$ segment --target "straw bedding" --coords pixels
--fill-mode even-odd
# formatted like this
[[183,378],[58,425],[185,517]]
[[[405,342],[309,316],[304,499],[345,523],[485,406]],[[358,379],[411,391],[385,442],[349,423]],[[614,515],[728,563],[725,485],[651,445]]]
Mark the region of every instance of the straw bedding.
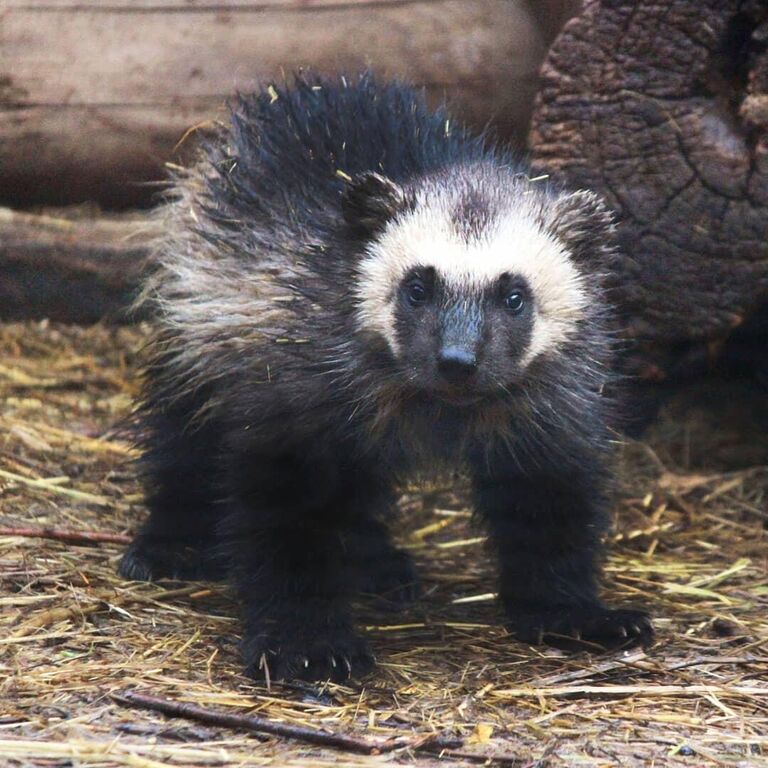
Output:
[[[361,686],[257,684],[241,675],[235,605],[222,585],[123,583],[114,572],[122,547],[144,514],[140,489],[128,465],[132,450],[116,436],[113,426],[128,410],[135,385],[131,367],[144,330],[64,327],[36,324],[0,326],[0,766],[356,766],[389,763],[540,766],[681,765],[768,765],[768,573],[766,567],[766,522],[768,518],[768,414],[732,390],[727,397],[703,391],[670,405],[646,442],[626,445],[622,450],[623,484],[606,574],[612,601],[648,607],[656,617],[657,642],[646,651],[569,655],[517,643],[507,636],[492,597],[493,577],[459,481],[443,486],[404,489],[398,531],[420,566],[427,595],[405,614],[388,613],[367,604],[360,609],[381,668]],[[279,726],[295,726],[295,738],[228,727],[130,706],[126,691],[236,716],[257,716]],[[316,733],[341,739],[335,746],[310,743]]]

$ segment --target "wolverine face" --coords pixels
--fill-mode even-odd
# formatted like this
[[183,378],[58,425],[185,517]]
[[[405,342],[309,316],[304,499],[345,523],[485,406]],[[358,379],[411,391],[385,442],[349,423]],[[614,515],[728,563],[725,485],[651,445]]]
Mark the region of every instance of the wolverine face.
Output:
[[398,359],[410,375],[409,383],[430,392],[451,403],[461,405],[481,400],[506,387],[520,378],[531,343],[534,321],[535,305],[528,283],[521,276],[504,273],[480,286],[468,289],[453,282],[434,267],[413,267],[404,275],[396,292],[393,310],[393,327]]
[[425,391],[451,404],[466,405],[505,393],[524,382],[526,370],[541,356],[554,354],[576,332],[592,298],[587,271],[579,263],[580,256],[557,234],[556,225],[573,206],[595,201],[582,193],[554,198],[532,188],[510,172],[485,165],[436,176],[409,190],[379,176],[366,175],[356,198],[350,191],[345,212],[350,223],[368,234],[356,274],[357,321],[359,329],[385,341],[400,370],[404,387]]

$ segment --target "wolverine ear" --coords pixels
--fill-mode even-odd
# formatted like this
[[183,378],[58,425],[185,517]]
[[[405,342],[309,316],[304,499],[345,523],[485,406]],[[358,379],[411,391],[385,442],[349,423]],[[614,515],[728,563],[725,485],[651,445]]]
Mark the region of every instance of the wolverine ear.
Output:
[[406,198],[403,189],[389,178],[373,172],[366,172],[353,177],[344,191],[342,199],[342,211],[346,222],[354,228],[364,234],[374,234],[379,231],[399,212],[405,208]]
[[609,259],[616,246],[616,231],[614,214],[600,196],[590,191],[582,190],[571,193],[562,194],[555,200],[550,213],[550,230],[570,252],[575,260]]

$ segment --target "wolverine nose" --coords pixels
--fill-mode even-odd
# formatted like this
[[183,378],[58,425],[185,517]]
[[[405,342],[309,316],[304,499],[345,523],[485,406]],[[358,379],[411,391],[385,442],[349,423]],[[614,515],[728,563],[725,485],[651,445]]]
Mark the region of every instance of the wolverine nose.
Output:
[[460,383],[466,381],[476,372],[478,365],[475,353],[462,347],[450,346],[441,350],[438,356],[438,369],[443,377],[451,383]]

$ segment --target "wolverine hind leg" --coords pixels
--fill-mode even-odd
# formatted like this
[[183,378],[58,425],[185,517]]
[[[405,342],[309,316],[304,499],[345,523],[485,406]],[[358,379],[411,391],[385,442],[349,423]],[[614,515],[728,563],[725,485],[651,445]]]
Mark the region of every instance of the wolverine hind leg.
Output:
[[226,575],[225,559],[218,548],[217,522],[220,514],[220,492],[216,458],[218,439],[216,424],[206,424],[193,429],[189,428],[187,414],[179,409],[174,413],[153,414],[144,421],[142,442],[147,447],[140,461],[150,515],[124,554],[119,565],[119,573],[125,578],[135,580],[153,580],[163,578],[183,580],[218,580]]
[[381,606],[391,610],[402,609],[415,601],[421,595],[421,585],[411,555],[395,546],[385,525],[379,520],[371,516],[360,518],[355,526],[350,526],[345,535],[345,558],[356,574],[356,581],[362,594],[376,596]]

